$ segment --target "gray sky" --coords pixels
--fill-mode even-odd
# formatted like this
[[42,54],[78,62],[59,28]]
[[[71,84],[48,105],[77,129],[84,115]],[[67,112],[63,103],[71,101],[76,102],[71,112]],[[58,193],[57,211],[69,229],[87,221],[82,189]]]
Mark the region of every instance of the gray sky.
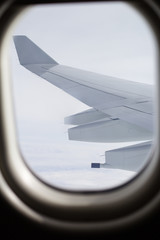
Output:
[[[91,3],[93,4],[59,5],[52,6],[50,5],[33,7],[20,19],[18,24],[14,30],[13,35],[25,35],[28,37],[59,63],[65,65],[125,79],[138,82],[143,82],[149,84],[154,84],[156,73],[155,74],[156,49],[152,33],[148,25],[140,15],[132,8],[126,4],[122,3]],[[78,149],[84,148],[83,154],[78,156],[77,163],[85,162],[90,163],[95,156],[94,162],[99,160],[101,154],[103,155],[106,150],[121,146],[124,144],[98,144],[73,142],[69,142],[67,136],[67,127],[63,123],[64,116],[65,117],[90,108],[77,100],[20,66],[18,60],[16,52],[12,40],[11,43],[12,75],[13,81],[16,116],[18,124],[19,134],[23,141],[32,137],[46,140],[52,142],[55,148],[54,154],[57,158],[57,163],[66,159],[66,155],[70,156],[70,162],[75,161]],[[58,158],[59,150],[60,152],[63,145],[64,150],[63,154]],[[32,165],[32,158],[27,160]],[[100,160],[104,162],[104,156]],[[73,152],[73,145],[75,150]],[[84,155],[88,156],[86,159]]]

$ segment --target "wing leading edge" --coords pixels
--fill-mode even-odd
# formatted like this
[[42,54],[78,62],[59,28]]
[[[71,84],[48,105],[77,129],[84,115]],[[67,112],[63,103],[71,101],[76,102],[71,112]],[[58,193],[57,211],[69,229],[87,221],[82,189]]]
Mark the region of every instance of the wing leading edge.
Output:
[[153,136],[153,118],[152,95],[152,87],[146,84],[138,83],[90,72],[61,65],[54,60],[29,39],[25,36],[14,36],[14,41],[20,63],[25,68],[46,80],[57,87],[61,89],[75,98],[91,107],[89,110],[78,114],[66,117],[64,123],[74,125],[76,125],[68,130],[68,135],[70,140],[84,141],[89,142],[115,142],[142,141],[151,140]]

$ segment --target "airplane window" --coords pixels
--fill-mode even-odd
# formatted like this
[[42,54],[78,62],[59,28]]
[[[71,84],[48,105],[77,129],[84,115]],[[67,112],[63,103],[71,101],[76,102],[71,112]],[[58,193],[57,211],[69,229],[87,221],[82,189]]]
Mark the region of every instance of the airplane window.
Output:
[[155,64],[156,56],[155,41],[149,26],[140,14],[128,4],[117,2],[115,3],[106,3],[46,5],[33,7],[25,13],[14,29],[10,47],[11,68],[12,74],[13,95],[18,142],[20,150],[26,163],[33,172],[44,181],[49,184],[63,189],[76,191],[80,190],[87,191],[111,189],[125,183],[137,175],[148,162],[148,157],[152,149],[154,138],[154,90],[156,74]]

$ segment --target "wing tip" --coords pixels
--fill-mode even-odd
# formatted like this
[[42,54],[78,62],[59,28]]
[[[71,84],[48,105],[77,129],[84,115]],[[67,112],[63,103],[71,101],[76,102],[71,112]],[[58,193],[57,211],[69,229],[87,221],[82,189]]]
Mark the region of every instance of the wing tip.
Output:
[[21,65],[36,64],[50,64],[57,65],[58,63],[46,53],[32,41],[25,35],[15,35],[14,34],[13,39],[17,53],[19,60],[19,61]]

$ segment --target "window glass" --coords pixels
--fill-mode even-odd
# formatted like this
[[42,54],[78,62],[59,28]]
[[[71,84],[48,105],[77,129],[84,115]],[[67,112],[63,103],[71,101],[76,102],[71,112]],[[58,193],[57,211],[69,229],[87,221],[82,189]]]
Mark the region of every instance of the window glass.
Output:
[[154,113],[153,103],[155,76],[155,44],[153,35],[149,26],[140,14],[130,6],[121,2],[107,3],[45,5],[33,7],[23,15],[14,29],[10,52],[15,116],[17,131],[18,144],[25,161],[35,174],[47,183],[60,188],[70,190],[103,190],[119,186],[131,179],[146,165],[154,137]]

